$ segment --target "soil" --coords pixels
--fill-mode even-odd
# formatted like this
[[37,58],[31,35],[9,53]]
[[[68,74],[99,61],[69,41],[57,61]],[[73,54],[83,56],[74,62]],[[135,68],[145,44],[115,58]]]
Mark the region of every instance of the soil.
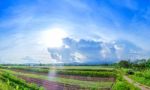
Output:
[[[82,88],[79,86],[75,85],[71,85],[59,83],[53,82],[46,80],[39,79],[35,78],[32,78],[24,76],[18,76],[18,77],[23,79],[29,83],[35,83],[39,85],[44,87],[45,90],[91,90],[87,88]],[[109,88],[104,88],[102,89],[96,89],[99,90],[112,90]]]

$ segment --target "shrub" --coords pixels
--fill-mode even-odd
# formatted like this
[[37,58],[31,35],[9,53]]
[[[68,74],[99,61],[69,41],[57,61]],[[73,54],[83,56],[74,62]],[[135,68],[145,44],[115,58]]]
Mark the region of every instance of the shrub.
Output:
[[129,75],[134,75],[134,71],[132,70],[128,70],[127,73]]

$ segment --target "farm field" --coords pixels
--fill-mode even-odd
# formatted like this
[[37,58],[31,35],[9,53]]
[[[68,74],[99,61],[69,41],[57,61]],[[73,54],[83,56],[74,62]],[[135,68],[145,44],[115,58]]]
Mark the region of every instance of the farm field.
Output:
[[150,0],[0,0],[0,90],[150,90]]
[[98,69],[91,69],[85,67],[77,67],[77,70],[76,68],[71,66],[72,67],[68,69],[68,67],[63,68],[57,67],[48,68],[34,67],[4,67],[1,71],[6,73],[10,73],[20,78],[25,80],[25,81],[29,83],[33,83],[37,84],[37,85],[42,87],[47,90],[51,90],[51,88],[52,88],[56,90],[62,90],[66,89],[71,90],[84,89],[88,90],[89,89],[101,90],[102,89],[109,90],[112,86],[115,81],[116,74],[114,73],[113,69],[107,69],[101,68],[103,69],[99,69],[97,68],[99,67],[95,67]]
[[7,80],[4,80],[11,83],[12,79],[9,79],[9,81],[5,78],[12,77],[14,77],[22,82],[27,85],[20,86],[20,82],[18,83],[17,84],[15,80],[15,86],[13,86],[12,84],[8,84],[2,86],[4,87],[7,87],[6,90],[9,90],[9,88],[14,88],[11,90],[23,90],[23,88],[27,88],[25,90],[34,90],[126,90],[126,88],[130,88],[127,90],[140,90],[138,89],[124,80],[120,71],[112,67],[96,66],[59,66],[45,67],[41,67],[19,66],[3,66],[5,67],[1,67],[0,72],[4,73],[1,76]]

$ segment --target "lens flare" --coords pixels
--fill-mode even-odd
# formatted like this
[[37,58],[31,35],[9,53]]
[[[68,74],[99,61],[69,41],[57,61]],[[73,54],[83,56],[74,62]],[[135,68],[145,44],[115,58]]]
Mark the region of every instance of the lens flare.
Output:
[[67,33],[65,32],[63,28],[60,28],[56,27],[54,28],[48,29],[44,31],[43,31],[39,34],[42,34],[40,36],[39,43],[45,46],[46,47],[61,47],[63,44],[62,39],[66,37],[67,37]]

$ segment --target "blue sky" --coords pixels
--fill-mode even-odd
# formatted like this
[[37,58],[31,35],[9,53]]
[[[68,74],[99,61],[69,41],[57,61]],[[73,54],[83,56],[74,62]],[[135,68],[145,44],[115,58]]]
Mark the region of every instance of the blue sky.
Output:
[[71,62],[88,63],[86,62],[94,63],[115,62],[124,59],[149,58],[150,54],[150,39],[150,30],[149,32],[150,24],[150,0],[101,0],[14,0],[1,0],[0,5],[0,62],[3,63],[52,63]]

